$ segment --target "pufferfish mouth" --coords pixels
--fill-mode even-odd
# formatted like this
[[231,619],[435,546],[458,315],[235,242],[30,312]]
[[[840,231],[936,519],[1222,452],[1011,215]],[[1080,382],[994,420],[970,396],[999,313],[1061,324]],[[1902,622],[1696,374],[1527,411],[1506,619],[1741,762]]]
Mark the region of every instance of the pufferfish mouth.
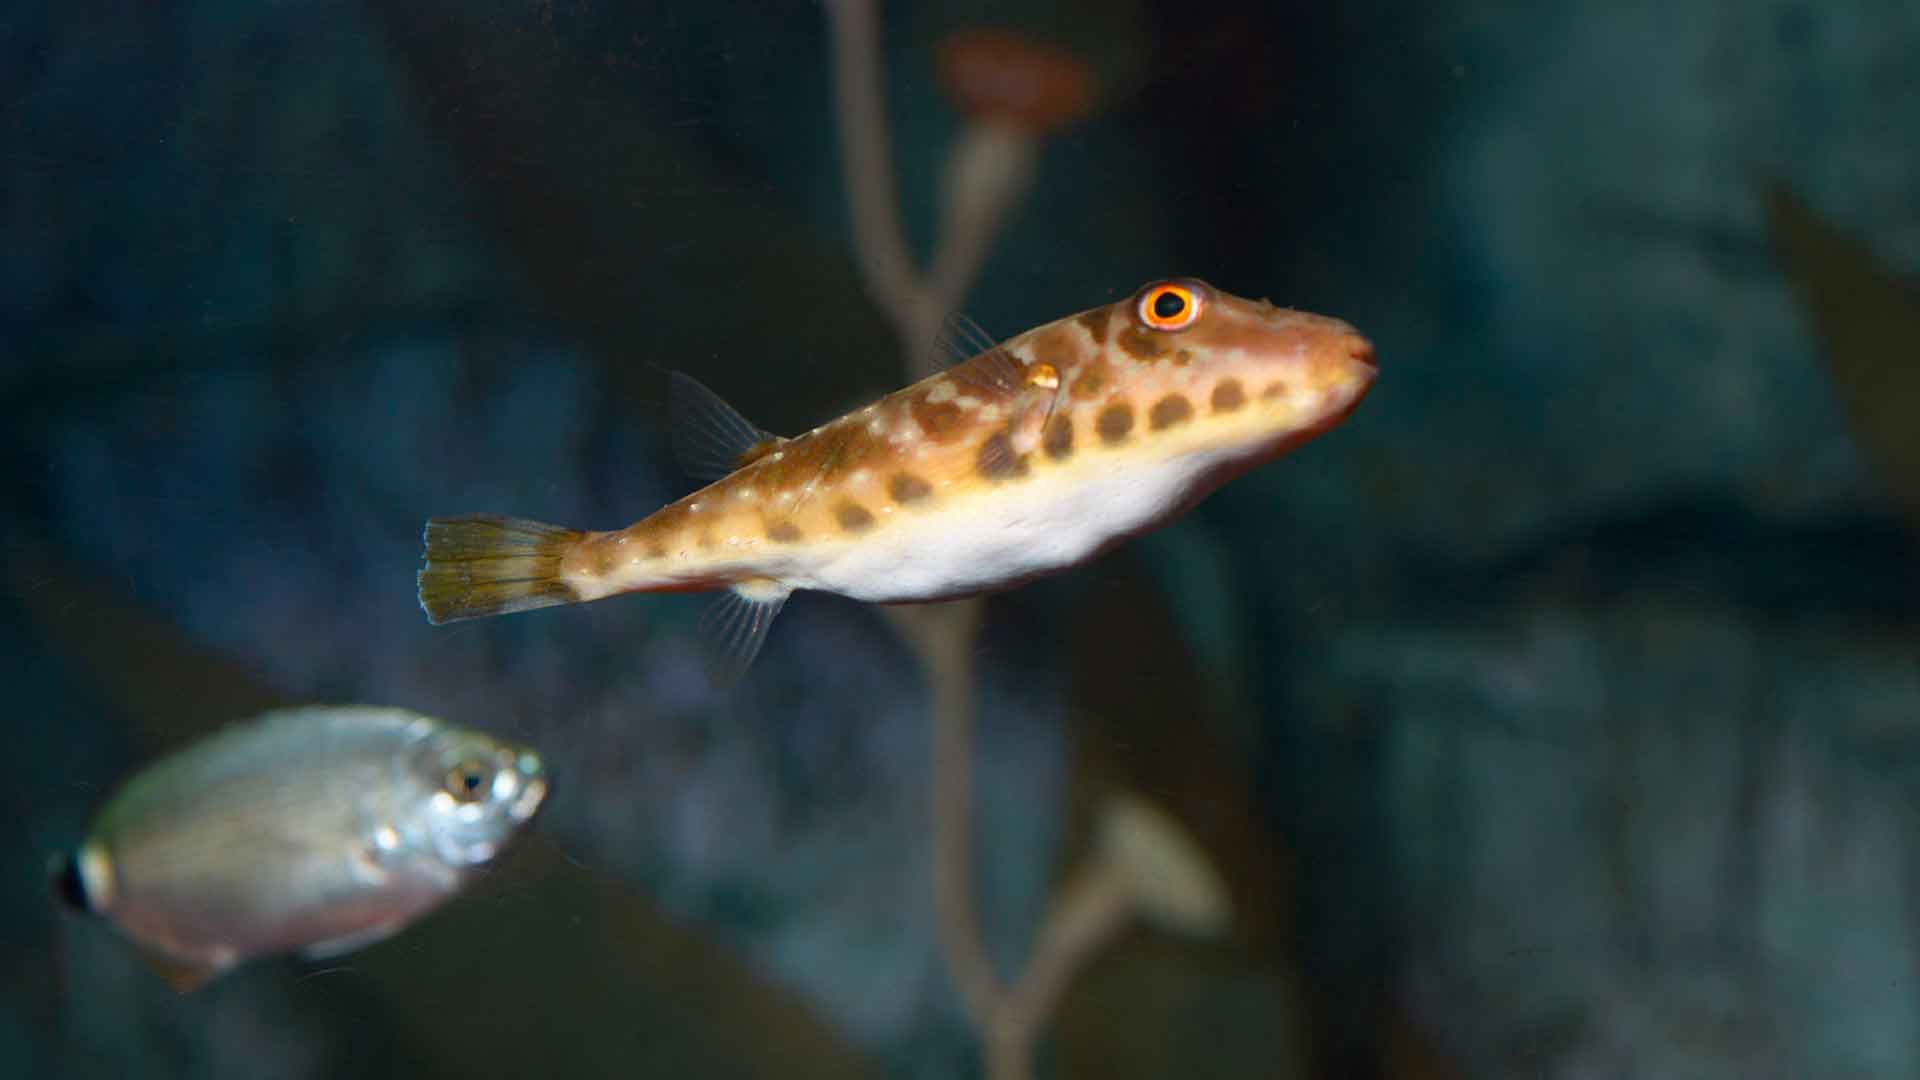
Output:
[[1363,369],[1369,378],[1377,375],[1379,368],[1374,348],[1371,342],[1356,335],[1347,347],[1347,353],[1350,359]]

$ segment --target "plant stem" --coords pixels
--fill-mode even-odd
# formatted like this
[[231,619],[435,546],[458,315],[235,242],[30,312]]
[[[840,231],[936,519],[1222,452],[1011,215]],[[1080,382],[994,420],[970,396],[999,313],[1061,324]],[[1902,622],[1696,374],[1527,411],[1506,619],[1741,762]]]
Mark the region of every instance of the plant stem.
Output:
[[885,112],[880,59],[880,35],[874,0],[827,0],[833,41],[833,71],[840,124],[842,169],[849,196],[856,255],[867,287],[880,307],[892,316],[909,355],[921,347],[908,336],[917,332],[924,319],[916,314],[924,305],[922,287],[901,227]]

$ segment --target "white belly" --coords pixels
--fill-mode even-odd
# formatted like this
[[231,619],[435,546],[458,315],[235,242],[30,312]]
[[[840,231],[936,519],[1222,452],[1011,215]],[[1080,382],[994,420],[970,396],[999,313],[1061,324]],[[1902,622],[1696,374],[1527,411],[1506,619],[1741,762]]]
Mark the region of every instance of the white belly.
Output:
[[820,559],[785,578],[794,587],[824,590],[865,601],[886,603],[943,599],[987,591],[1071,566],[1116,540],[1146,528],[1185,507],[1222,459],[1198,456],[1148,463],[1118,455],[1084,465],[1037,469],[1034,475],[956,497],[950,508],[900,515],[861,540],[818,552]]

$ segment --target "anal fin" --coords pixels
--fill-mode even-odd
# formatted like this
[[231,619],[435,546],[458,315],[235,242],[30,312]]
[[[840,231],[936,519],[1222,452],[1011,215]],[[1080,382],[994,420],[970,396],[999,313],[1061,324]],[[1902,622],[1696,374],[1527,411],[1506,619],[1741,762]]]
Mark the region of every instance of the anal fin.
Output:
[[771,580],[761,579],[738,584],[720,593],[703,614],[700,621],[700,636],[708,647],[712,676],[717,687],[728,688],[739,682],[763,646],[769,628],[791,593],[789,588]]
[[198,990],[233,966],[233,961],[211,963],[188,959],[153,949],[141,949],[142,959],[178,994],[188,994]]
[[309,960],[329,960],[360,950],[390,937],[408,924],[403,920],[365,928],[312,944],[301,950],[301,955]]

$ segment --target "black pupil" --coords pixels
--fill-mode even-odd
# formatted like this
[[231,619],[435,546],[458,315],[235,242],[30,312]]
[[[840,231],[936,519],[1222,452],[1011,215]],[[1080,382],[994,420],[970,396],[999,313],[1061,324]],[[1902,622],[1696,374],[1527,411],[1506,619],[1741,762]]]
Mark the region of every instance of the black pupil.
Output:
[[1172,291],[1165,291],[1158,295],[1153,302],[1153,310],[1156,316],[1163,319],[1172,319],[1180,315],[1186,309],[1186,301],[1178,294]]
[[448,787],[455,795],[465,799],[477,797],[489,779],[490,771],[483,765],[472,761],[461,764],[451,771],[447,779]]

